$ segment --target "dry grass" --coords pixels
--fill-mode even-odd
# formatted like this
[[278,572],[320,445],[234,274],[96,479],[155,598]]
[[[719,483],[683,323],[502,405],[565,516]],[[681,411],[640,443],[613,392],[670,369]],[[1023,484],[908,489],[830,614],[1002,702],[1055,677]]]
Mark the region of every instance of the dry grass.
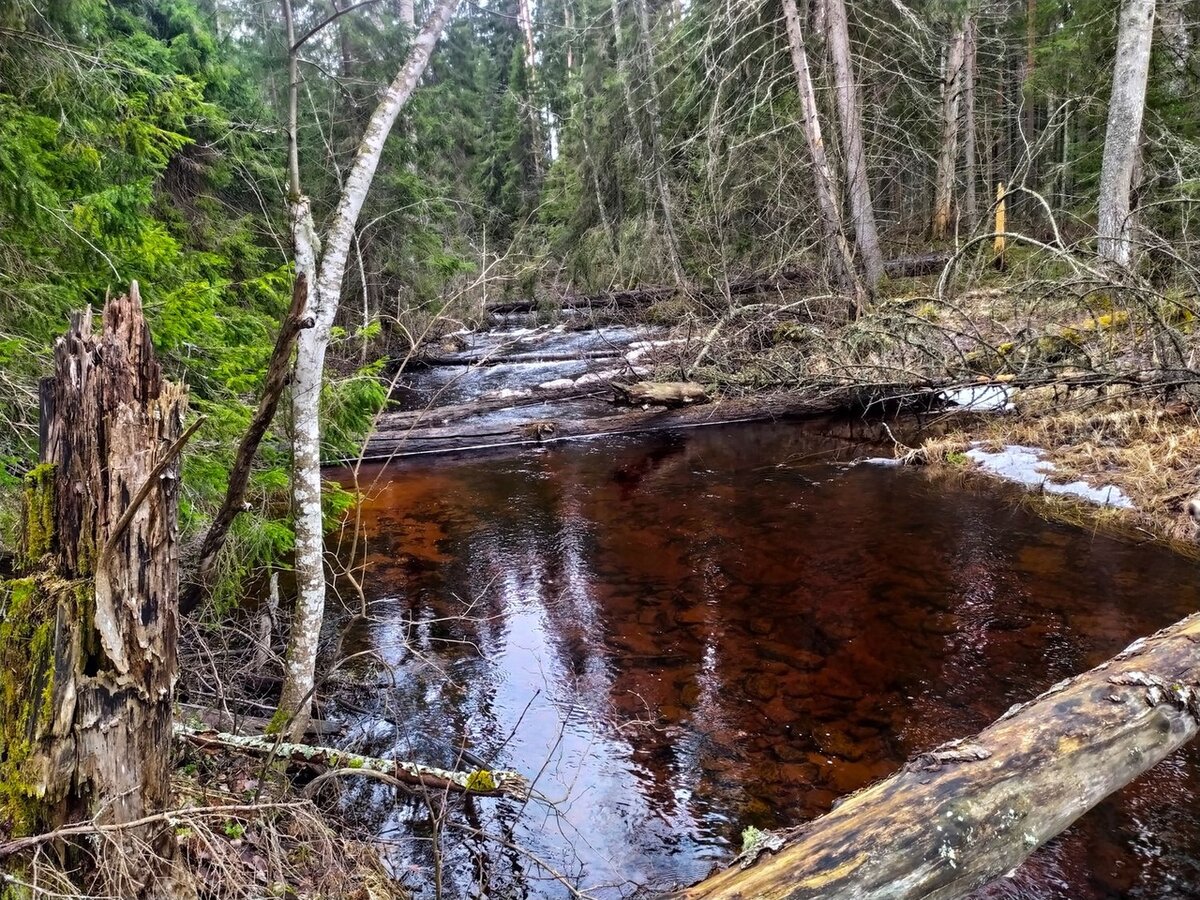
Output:
[[[241,758],[205,754],[206,759],[190,761],[173,779],[174,809],[135,831],[85,823],[42,836],[37,844],[7,862],[0,886],[12,889],[17,897],[70,897],[79,900],[97,900],[138,895],[149,878],[160,884],[171,883],[170,895],[208,900],[333,900],[406,900],[408,893],[388,874],[375,847],[355,836],[352,829],[294,791],[289,782],[275,771]],[[164,839],[175,846],[174,861],[163,858]]]
[[1187,500],[1200,490],[1200,415],[1189,405],[1148,397],[1131,390],[1066,397],[1048,387],[1015,392],[1016,413],[975,419],[970,425],[921,444],[919,460],[935,465],[961,464],[961,452],[976,441],[991,447],[1019,444],[1042,449],[1057,469],[1052,481],[1082,480],[1094,485],[1114,485],[1132,500],[1135,510],[1104,509],[1059,497],[1045,496],[1041,502],[1059,518],[1067,518],[1088,526],[1132,530],[1194,547],[1196,529],[1185,509]]

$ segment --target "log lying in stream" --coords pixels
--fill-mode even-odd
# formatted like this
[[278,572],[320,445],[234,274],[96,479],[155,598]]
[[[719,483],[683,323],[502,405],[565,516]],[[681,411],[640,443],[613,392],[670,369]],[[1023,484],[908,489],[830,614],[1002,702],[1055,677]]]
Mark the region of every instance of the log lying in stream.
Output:
[[767,852],[674,895],[675,900],[869,900],[873,898],[944,900],[961,897],[1021,864],[1035,850],[1107,796],[1122,787],[1198,734],[1200,723],[1200,616],[1199,612],[1149,638],[1138,640],[1117,657],[1086,673],[1055,685],[1032,702],[1014,707],[976,737],[950,743],[912,759],[897,775],[855,794],[831,812],[787,835],[776,853]]
[[[590,296],[568,295],[563,297],[560,305],[562,309],[634,308],[660,302],[682,294],[740,296],[813,286],[818,283],[819,275],[813,267],[802,266],[783,270],[775,273],[759,273],[732,279],[723,286],[682,288],[673,285],[651,286],[606,292]],[[890,277],[913,277],[931,274],[941,269],[949,258],[949,254],[934,253],[896,258],[885,262],[885,272]],[[539,302],[533,298],[488,304],[487,312],[498,314],[531,312],[538,308]]]
[[364,452],[364,460],[377,460],[435,453],[543,444],[606,435],[626,434],[785,418],[804,418],[863,408],[872,403],[904,402],[904,398],[929,398],[934,395],[924,388],[890,385],[865,388],[836,388],[723,401],[700,405],[694,404],[674,409],[635,410],[597,418],[525,421],[488,427],[466,423],[459,425],[403,428],[396,430],[382,428],[370,438]]

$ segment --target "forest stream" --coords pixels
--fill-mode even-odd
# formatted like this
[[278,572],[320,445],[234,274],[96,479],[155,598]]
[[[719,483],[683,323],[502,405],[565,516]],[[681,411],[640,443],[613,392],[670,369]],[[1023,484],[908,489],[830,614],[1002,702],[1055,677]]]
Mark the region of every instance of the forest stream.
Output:
[[[1193,612],[1200,602],[1193,563],[1153,544],[1138,545],[1045,520],[1005,486],[981,492],[914,470],[861,462],[880,450],[840,441],[801,423],[758,423],[589,440],[511,452],[421,458],[364,466],[359,474],[368,557],[364,586],[374,616],[349,636],[346,652],[371,651],[348,662],[355,678],[351,738],[371,752],[451,765],[462,746],[491,766],[516,769],[531,777],[539,800],[474,800],[465,820],[524,849],[459,835],[443,844],[447,896],[556,898],[572,896],[534,857],[595,898],[622,897],[695,881],[737,853],[743,829],[793,826],[829,810],[837,799],[893,772],[909,756],[973,732],[1058,680],[1100,663],[1133,640]],[[1200,747],[1174,754],[1042,849],[1023,868],[975,896],[1073,899],[1186,897],[1200,881]],[[390,788],[368,783],[347,799],[394,845],[393,862],[424,898],[433,892],[419,874],[431,866],[429,812],[420,802],[396,802]],[[411,395],[425,403],[446,370],[414,374]],[[470,395],[469,376],[460,368],[455,402]]]

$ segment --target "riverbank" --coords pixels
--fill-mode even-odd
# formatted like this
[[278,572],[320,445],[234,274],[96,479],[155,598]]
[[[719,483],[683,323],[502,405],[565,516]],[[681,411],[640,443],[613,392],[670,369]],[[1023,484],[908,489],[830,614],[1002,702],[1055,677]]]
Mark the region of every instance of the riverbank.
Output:
[[895,428],[897,459],[955,470],[987,472],[969,452],[1017,446],[1041,450],[1049,486],[1079,481],[1119,490],[1129,503],[1098,505],[1046,494],[1048,513],[1169,543],[1186,552],[1195,552],[1196,525],[1186,508],[1200,486],[1200,439],[1192,300],[1142,283],[1113,283],[1082,264],[1055,258],[1014,257],[1006,274],[977,268],[967,276],[971,287],[955,289],[951,272],[890,282],[885,295],[858,321],[844,322],[836,299],[785,294],[744,304],[718,318],[686,318],[673,334],[689,336],[681,369],[719,397],[755,397],[781,390],[832,393],[842,390],[876,391],[877,403],[856,410],[866,416],[888,416],[900,408],[919,411],[915,423]]

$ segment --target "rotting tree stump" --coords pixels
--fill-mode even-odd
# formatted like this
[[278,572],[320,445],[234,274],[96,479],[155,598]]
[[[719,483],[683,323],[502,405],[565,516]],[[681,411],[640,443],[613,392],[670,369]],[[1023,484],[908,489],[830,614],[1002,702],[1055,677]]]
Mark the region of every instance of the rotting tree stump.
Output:
[[[184,389],[164,380],[151,343],[135,282],[128,294],[106,302],[101,331],[94,333],[91,310],[73,314],[67,334],[55,346],[53,375],[41,383],[41,462],[25,479],[22,577],[5,585],[0,639],[0,836],[12,837],[50,830],[69,822],[127,823],[167,808],[172,742],[172,700],[177,668],[178,596],[177,522],[178,458],[186,396]],[[160,823],[153,828],[124,829],[90,853],[63,856],[106,894],[127,897],[180,896],[173,879],[174,835]]]
[[760,854],[672,896],[676,900],[954,900],[1009,872],[1092,807],[1195,737],[1200,729],[1200,617],[1198,613],[1154,635],[1134,642],[1124,652],[1093,670],[1057,684],[1029,703],[1018,705],[973,738],[953,742],[914,757],[898,774],[855,794],[831,812],[773,840]]

